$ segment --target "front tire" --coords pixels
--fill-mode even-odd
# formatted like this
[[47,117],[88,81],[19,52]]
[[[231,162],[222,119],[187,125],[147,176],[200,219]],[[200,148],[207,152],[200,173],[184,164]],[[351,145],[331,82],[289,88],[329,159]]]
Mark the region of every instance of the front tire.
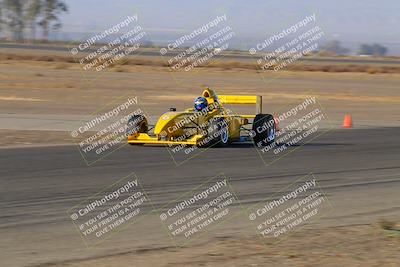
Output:
[[[141,133],[148,133],[148,123],[146,118],[142,115],[134,115],[128,120],[127,124],[126,135],[128,136],[132,136],[136,137],[137,136]],[[138,144],[128,143],[131,145],[140,145]]]
[[207,133],[206,141],[205,143],[200,146],[202,147],[206,147],[217,146],[221,147],[229,145],[229,126],[227,121],[223,118],[212,118],[209,122],[209,124],[206,131]]

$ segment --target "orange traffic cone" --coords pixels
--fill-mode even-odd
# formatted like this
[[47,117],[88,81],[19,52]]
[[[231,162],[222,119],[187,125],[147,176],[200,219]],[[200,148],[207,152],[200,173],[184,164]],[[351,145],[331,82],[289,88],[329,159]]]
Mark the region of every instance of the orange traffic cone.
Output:
[[350,114],[346,114],[344,118],[343,127],[344,128],[351,128],[353,127],[352,118]]
[[275,126],[276,130],[279,131],[280,130],[279,123],[279,119],[278,118],[274,116]]

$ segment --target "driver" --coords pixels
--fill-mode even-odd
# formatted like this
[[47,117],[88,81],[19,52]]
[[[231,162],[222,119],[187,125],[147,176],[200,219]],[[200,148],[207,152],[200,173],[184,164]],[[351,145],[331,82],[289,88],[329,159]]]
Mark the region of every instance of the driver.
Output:
[[194,103],[194,107],[196,111],[201,111],[206,108],[207,108],[208,104],[207,99],[203,97],[199,97],[195,99]]

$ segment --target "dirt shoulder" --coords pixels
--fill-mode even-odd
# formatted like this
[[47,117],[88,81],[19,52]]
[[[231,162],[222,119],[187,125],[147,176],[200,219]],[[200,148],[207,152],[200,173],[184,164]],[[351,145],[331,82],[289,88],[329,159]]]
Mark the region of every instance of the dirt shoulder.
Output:
[[277,244],[264,244],[256,237],[243,237],[221,236],[199,245],[181,248],[169,247],[128,251],[114,255],[110,255],[97,258],[74,260],[59,263],[55,262],[46,264],[45,266],[87,267],[92,266],[102,267],[109,266],[139,266],[144,267],[195,266],[218,266],[222,267],[235,266],[333,266],[397,266],[400,261],[400,255],[398,251],[400,244],[400,230],[383,230],[379,225],[363,225],[361,226],[352,226],[331,228],[302,230]]
[[17,146],[38,145],[73,144],[69,132],[59,131],[36,131],[8,130],[0,129],[0,147]]

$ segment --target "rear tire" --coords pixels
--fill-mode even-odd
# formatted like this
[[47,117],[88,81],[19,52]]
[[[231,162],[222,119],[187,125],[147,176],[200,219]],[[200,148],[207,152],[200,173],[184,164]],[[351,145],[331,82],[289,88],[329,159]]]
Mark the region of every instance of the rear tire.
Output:
[[275,121],[272,115],[268,114],[257,114],[255,118],[254,119],[252,127],[252,133],[253,141],[256,146],[256,147],[261,148],[269,145],[275,142],[276,127],[275,122]]

